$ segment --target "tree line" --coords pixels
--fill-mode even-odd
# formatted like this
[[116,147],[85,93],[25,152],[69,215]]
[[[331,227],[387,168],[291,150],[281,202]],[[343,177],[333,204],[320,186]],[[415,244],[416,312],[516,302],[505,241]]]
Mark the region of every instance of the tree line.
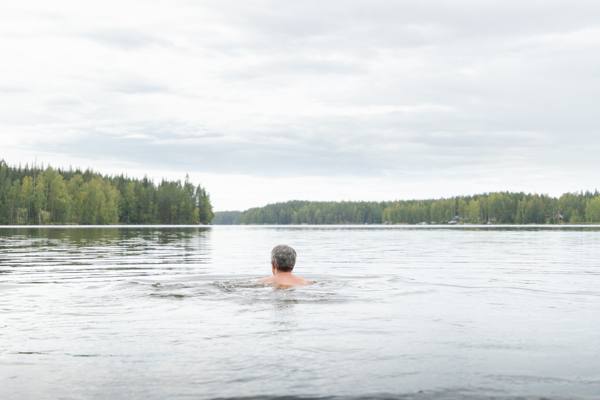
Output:
[[0,159],[0,224],[170,224],[207,224],[211,222],[213,213],[209,195],[203,187],[193,185],[186,176],[185,182],[163,180],[158,185],[148,178],[135,179],[122,176],[107,176],[88,170],[71,169],[67,170],[29,166],[10,167]]
[[252,208],[242,212],[230,211],[216,214],[214,224],[424,224],[466,223],[471,224],[523,224],[600,223],[600,192],[565,193],[559,197],[536,194],[501,192],[438,199],[393,201],[383,202],[349,201],[333,202],[295,201],[271,204],[263,207]]

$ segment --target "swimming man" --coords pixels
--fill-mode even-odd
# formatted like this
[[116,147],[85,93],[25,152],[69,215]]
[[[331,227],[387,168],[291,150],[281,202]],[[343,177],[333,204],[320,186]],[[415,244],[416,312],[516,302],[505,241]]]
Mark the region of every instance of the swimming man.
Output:
[[292,274],[296,259],[296,252],[292,247],[285,245],[278,245],[273,248],[271,254],[272,276],[261,279],[262,283],[281,288],[285,288],[297,286],[302,286],[310,284],[311,282],[301,277]]

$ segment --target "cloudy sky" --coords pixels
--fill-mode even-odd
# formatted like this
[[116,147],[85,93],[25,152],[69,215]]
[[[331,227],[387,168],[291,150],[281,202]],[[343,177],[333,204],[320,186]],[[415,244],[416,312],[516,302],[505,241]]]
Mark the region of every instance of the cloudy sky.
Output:
[[34,162],[63,166],[91,167],[102,172],[181,179],[186,175],[208,187],[216,210],[241,209],[289,199],[331,200],[382,200],[434,197],[498,190],[522,190],[553,194],[600,187],[600,1],[511,1],[507,0],[403,1],[362,0],[242,1],[34,1],[22,0],[0,4],[0,157],[12,164]]

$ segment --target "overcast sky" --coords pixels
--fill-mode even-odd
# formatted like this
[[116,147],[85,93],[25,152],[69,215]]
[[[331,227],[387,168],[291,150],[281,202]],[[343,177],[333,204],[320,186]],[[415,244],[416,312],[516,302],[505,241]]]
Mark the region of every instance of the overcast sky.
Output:
[[181,179],[186,175],[207,187],[217,210],[240,209],[293,199],[326,200],[386,200],[445,196],[499,190],[518,190],[557,194],[567,191],[600,188],[600,1],[461,1],[352,1],[348,0],[256,1],[35,1],[19,0],[0,4],[0,157],[13,164],[37,161],[58,166],[92,167],[100,172]]

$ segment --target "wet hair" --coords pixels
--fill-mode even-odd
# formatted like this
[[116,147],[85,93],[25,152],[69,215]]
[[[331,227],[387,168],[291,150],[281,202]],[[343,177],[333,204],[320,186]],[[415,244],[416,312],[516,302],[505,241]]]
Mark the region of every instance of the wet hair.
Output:
[[278,271],[285,272],[291,272],[295,266],[296,256],[296,251],[292,247],[285,245],[277,245],[272,249],[271,254],[271,259],[273,264]]

